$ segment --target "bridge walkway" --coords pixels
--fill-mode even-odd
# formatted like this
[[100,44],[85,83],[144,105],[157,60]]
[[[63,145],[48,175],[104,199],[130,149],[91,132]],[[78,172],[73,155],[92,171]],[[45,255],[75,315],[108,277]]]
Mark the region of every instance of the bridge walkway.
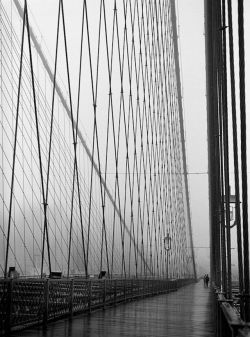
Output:
[[90,337],[116,337],[120,336],[137,337],[179,337],[183,336],[202,337],[204,336],[209,337],[215,336],[213,320],[213,309],[212,296],[210,288],[204,288],[202,280],[198,283],[183,287],[176,292],[143,299],[141,300],[128,303],[104,310],[100,310],[95,312],[90,315],[81,315],[74,317],[72,321],[66,319],[55,322],[49,324],[46,331],[38,327],[21,332],[11,334],[11,336],[34,337],[71,337],[81,336]]

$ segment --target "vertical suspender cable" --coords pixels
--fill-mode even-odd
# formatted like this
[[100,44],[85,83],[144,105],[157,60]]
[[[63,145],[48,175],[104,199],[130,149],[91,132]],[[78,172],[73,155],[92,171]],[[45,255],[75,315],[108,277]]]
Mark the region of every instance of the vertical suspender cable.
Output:
[[217,122],[219,126],[219,136],[218,134],[219,142],[218,144],[219,148],[219,178],[219,201],[218,205],[220,216],[221,245],[221,254],[222,286],[221,288],[222,292],[226,292],[227,288],[227,262],[226,245],[225,224],[224,201],[225,180],[224,153],[225,149],[224,148],[224,118],[223,111],[224,107],[223,102],[224,95],[223,76],[223,47],[221,29],[222,24],[221,9],[221,4],[217,3],[216,14],[218,26],[216,34],[217,46],[217,75],[218,95],[218,118]]
[[235,207],[236,217],[237,233],[238,263],[239,285],[239,290],[242,295],[243,289],[243,276],[242,253],[242,249],[241,226],[240,200],[239,193],[240,195],[239,186],[239,176],[238,153],[238,142],[237,127],[236,108],[235,85],[235,81],[234,58],[234,50],[233,33],[232,10],[232,1],[228,0],[228,14],[229,36],[229,40],[230,62],[231,88],[231,96],[232,116],[233,138],[234,160],[234,169],[235,191],[236,202]]
[[246,117],[245,94],[245,58],[244,35],[244,0],[238,0],[238,27],[239,49],[239,70],[240,92],[240,105],[241,127],[241,159],[242,181],[242,206],[243,228],[243,237],[244,259],[244,284],[245,306],[245,319],[248,323],[250,321],[250,317],[249,288],[249,254],[248,213],[248,194],[247,187],[248,189],[247,178],[247,163],[246,140]]
[[[223,208],[225,205],[226,215],[226,238],[227,260],[227,297],[232,298],[231,270],[231,245],[230,212],[230,198],[229,175],[229,161],[228,138],[228,121],[227,88],[227,61],[226,38],[226,23],[225,0],[223,0],[222,5],[222,27],[221,31],[222,37],[222,68],[223,66],[222,75],[222,103],[223,125],[223,139],[224,153],[223,151],[224,159],[224,166],[225,188],[225,199],[223,204]],[[222,211],[224,212],[224,207]]]
[[207,116],[208,160],[208,176],[209,198],[209,211],[210,233],[210,261],[211,281],[215,283],[216,286],[220,287],[222,283],[221,244],[220,217],[218,206],[220,202],[219,189],[220,176],[219,165],[219,133],[218,110],[218,67],[218,63],[217,50],[219,45],[217,31],[219,26],[217,16],[217,4],[211,0],[204,0],[205,28],[205,40],[206,62],[206,70]]

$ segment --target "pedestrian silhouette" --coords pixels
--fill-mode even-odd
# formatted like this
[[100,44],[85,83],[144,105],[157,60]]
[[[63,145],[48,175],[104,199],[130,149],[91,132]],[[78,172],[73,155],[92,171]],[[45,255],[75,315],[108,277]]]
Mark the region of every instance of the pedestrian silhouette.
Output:
[[206,287],[208,287],[209,279],[208,273],[207,275],[206,273],[205,280]]

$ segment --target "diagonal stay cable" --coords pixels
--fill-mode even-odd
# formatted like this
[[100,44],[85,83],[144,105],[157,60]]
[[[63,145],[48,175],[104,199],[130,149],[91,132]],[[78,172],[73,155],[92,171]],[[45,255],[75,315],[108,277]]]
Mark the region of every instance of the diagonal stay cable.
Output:
[[47,206],[44,183],[43,170],[41,153],[40,138],[39,128],[38,117],[37,106],[35,88],[34,74],[33,67],[32,53],[31,46],[31,42],[29,26],[28,12],[27,5],[27,1],[25,0],[24,14],[26,10],[26,23],[28,39],[29,52],[30,62],[31,73],[32,87],[33,94],[34,108],[35,117],[36,125],[37,140],[38,146],[39,161],[40,171],[41,182],[42,192],[42,196],[44,212],[44,223],[47,240],[47,249],[49,265],[49,271],[51,274],[51,265],[50,254],[49,237],[48,232],[47,211]]
[[194,275],[195,279],[197,278],[196,271],[194,252],[193,245],[193,239],[191,222],[190,203],[188,186],[187,171],[187,163],[185,145],[184,131],[183,114],[183,109],[181,99],[181,92],[180,75],[179,54],[178,52],[177,33],[176,12],[175,7],[175,3],[172,1],[170,1],[171,9],[172,28],[173,36],[174,47],[175,63],[177,90],[178,96],[179,116],[181,135],[182,152],[183,160],[183,167],[185,183],[185,190],[187,206],[188,218],[189,233],[190,239],[191,250],[193,266]]
[[[105,3],[103,0],[103,10],[104,20],[105,34],[106,46],[107,60],[109,83],[109,98],[108,115],[107,138],[106,148],[105,169],[105,182],[106,184],[107,172],[108,148],[108,137],[110,118],[110,110],[111,112],[111,122],[113,134],[113,142],[115,161],[115,171],[116,169],[115,178],[115,203],[118,198],[118,205],[121,215],[121,204],[120,191],[118,171],[118,161],[119,145],[120,123],[121,114],[119,110],[118,122],[119,126],[117,135],[118,141],[116,141],[116,137],[114,115],[114,111],[112,91],[112,83],[113,65],[114,51],[115,29],[115,19],[116,21],[115,9],[113,15],[112,30],[111,55],[109,56],[108,40],[107,25],[107,21]],[[121,219],[119,216],[121,238],[122,248],[122,273],[126,278],[126,271],[124,249],[124,245],[122,223]],[[114,208],[113,213],[113,221],[112,228],[113,226],[112,241],[111,264],[111,278],[113,273],[114,246],[115,234],[115,215],[116,213]],[[104,200],[105,202],[106,193],[104,195]]]
[[13,158],[12,171],[11,180],[10,199],[9,206],[8,211],[9,209],[8,223],[7,238],[7,242],[5,260],[4,276],[7,277],[7,268],[8,264],[9,246],[10,236],[11,216],[12,210],[13,194],[14,182],[15,170],[16,156],[17,134],[18,129],[19,111],[20,94],[21,86],[22,69],[23,61],[24,38],[25,24],[25,17],[26,15],[24,11],[23,20],[22,34],[21,45],[20,66],[19,75],[18,89],[17,104],[16,118],[15,129],[14,143],[13,150]]
[[[52,98],[51,119],[50,128],[49,143],[48,156],[47,171],[46,192],[46,206],[48,203],[48,198],[49,184],[50,164],[51,155],[52,139],[53,131],[54,111],[55,91],[56,76],[57,68],[58,45],[59,37],[59,33],[60,15],[60,11],[61,7],[59,1],[58,15],[57,24],[56,42],[55,61],[54,68],[53,89]],[[44,221],[43,239],[42,242],[42,253],[41,272],[41,276],[42,278],[43,270],[44,253],[45,237],[45,231],[46,225]]]
[[[103,188],[105,188],[104,181],[101,174],[100,158],[98,133],[97,126],[97,90],[98,86],[99,64],[100,40],[100,31],[101,19],[102,1],[100,4],[100,15],[99,24],[98,43],[97,60],[96,77],[95,88],[94,85],[93,70],[92,61],[92,57],[90,43],[90,38],[87,7],[85,0],[85,9],[86,21],[87,35],[88,45],[89,63],[91,80],[92,96],[93,106],[94,118],[93,141],[92,145],[91,164],[92,164],[91,169],[91,175],[93,175],[94,161],[94,157],[95,139],[96,141],[98,165],[97,171],[100,183],[100,190],[102,206],[102,215],[103,213],[102,222],[105,237],[106,253],[107,264],[108,274],[110,276],[109,266],[109,262],[107,244],[106,231],[105,216],[105,212],[104,197]],[[110,201],[114,203],[113,199]],[[92,177],[91,180],[92,182]]]
[[[85,150],[87,155],[92,163],[93,161],[93,167],[100,179],[100,181],[105,190],[107,195],[115,210],[121,220],[126,232],[130,235],[129,229],[121,213],[119,208],[115,202],[112,194],[104,180],[98,167],[98,166],[94,160],[86,142],[81,132],[78,128],[78,136],[81,143]],[[46,70],[51,81],[53,82],[53,74],[40,46],[30,26],[30,35],[33,42],[34,46],[37,51]],[[71,116],[70,109],[67,103],[57,82],[56,81],[55,89],[68,116],[71,120]],[[18,12],[21,17],[23,16],[23,10],[20,5],[18,0],[13,0]],[[136,248],[143,261],[146,262],[141,252],[139,247]],[[77,121],[73,120],[74,128],[76,127],[76,122]],[[149,268],[146,263],[146,268],[149,269]]]
[[[78,116],[77,119],[76,125],[73,116],[73,111],[72,100],[71,87],[69,67],[68,52],[66,33],[65,19],[63,3],[63,0],[60,0],[61,4],[62,20],[63,26],[65,54],[66,60],[67,76],[69,93],[70,107],[70,114],[71,118],[72,132],[74,151],[74,159],[73,182],[72,195],[71,210],[71,214],[70,229],[72,229],[73,209],[74,192],[75,180],[75,176],[76,174],[77,184],[77,188],[79,204],[80,219],[81,223],[81,228],[83,228],[82,219],[82,209],[80,189],[79,180],[78,165],[77,154],[76,149],[77,151],[77,140],[76,135],[78,128]],[[85,268],[85,272],[87,278],[87,268],[85,246],[84,239],[82,243],[83,245],[83,249]],[[72,231],[70,231],[69,253],[68,264],[68,275],[69,277],[70,259],[71,237],[71,235]],[[82,233],[83,235],[83,230]]]

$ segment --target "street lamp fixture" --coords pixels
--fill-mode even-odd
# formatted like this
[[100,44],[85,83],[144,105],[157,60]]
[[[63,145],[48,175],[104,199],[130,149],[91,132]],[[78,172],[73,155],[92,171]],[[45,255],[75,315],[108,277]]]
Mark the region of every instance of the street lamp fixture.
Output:
[[168,251],[171,249],[171,238],[169,233],[167,233],[167,234],[164,238],[164,248],[167,252]]
[[[236,202],[236,196],[230,194],[229,198],[230,210],[230,222],[234,222],[233,223],[231,226],[230,224],[230,228],[232,228],[236,226],[235,214]],[[224,212],[226,211],[224,208]],[[225,200],[225,198],[223,199]],[[225,203],[225,201],[223,202]]]
[[167,254],[166,269],[166,277],[168,280],[169,274],[169,252],[171,248],[171,237],[168,232],[167,234],[164,238],[163,240],[164,244],[164,249],[165,249],[167,253],[166,256]]

